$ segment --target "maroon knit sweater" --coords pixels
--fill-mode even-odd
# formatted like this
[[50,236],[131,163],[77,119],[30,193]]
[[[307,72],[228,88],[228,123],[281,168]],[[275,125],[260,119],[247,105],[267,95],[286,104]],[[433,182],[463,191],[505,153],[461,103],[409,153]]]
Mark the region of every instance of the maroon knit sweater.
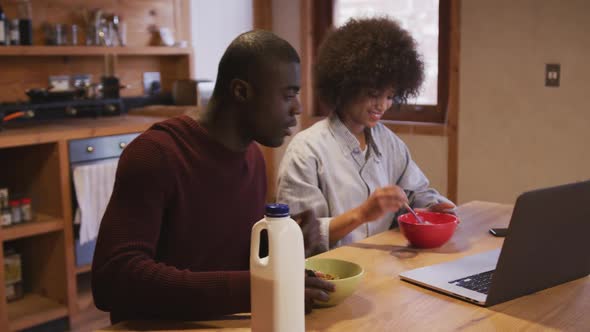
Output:
[[156,319],[198,320],[233,313],[250,311],[249,259],[251,226],[263,217],[266,189],[265,163],[259,149],[253,142],[244,153],[232,152],[210,138],[204,128],[186,115],[156,124],[129,144],[120,158],[113,193],[101,224],[92,269],[92,290],[96,305],[100,310],[111,311],[111,321]]

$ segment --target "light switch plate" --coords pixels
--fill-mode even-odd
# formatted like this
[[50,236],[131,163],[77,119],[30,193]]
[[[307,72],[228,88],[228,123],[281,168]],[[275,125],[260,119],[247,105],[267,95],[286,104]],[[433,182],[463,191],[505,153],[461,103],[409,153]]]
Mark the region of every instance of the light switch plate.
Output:
[[560,83],[560,64],[546,64],[545,79],[545,86],[550,87],[559,87]]

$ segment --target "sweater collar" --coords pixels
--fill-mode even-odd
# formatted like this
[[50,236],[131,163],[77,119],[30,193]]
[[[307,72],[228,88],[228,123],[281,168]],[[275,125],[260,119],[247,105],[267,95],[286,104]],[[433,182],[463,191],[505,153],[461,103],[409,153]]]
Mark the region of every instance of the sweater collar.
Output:
[[209,134],[208,130],[188,115],[183,115],[179,118],[187,127],[190,131],[195,139],[206,142],[205,147],[209,153],[219,158],[235,160],[233,159],[243,159],[254,142],[251,143],[246,150],[238,152],[229,149],[225,146],[216,140]]

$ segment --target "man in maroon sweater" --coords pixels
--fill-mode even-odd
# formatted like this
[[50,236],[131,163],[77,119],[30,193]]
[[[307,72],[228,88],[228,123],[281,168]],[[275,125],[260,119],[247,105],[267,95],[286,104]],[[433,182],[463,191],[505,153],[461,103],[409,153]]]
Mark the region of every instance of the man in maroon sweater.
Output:
[[[215,90],[206,110],[198,114],[185,115],[156,124],[129,144],[120,158],[113,193],[101,224],[92,267],[92,287],[95,303],[99,309],[111,312],[111,321],[157,319],[192,320],[211,319],[222,315],[250,311],[250,290],[249,259],[250,233],[252,225],[263,217],[266,192],[265,163],[256,142],[271,147],[280,146],[296,122],[295,115],[300,114],[299,91],[299,57],[290,44],[269,32],[253,31],[238,36],[227,49],[220,62]],[[317,278],[306,278],[306,305],[317,299],[325,300],[334,286]]]

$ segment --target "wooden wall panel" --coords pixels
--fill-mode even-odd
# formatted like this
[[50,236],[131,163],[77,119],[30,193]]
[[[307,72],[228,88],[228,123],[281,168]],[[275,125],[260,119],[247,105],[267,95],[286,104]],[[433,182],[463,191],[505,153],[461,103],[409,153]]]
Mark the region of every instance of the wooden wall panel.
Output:
[[[62,75],[89,74],[93,75],[93,82],[99,82],[105,71],[105,62],[103,56],[65,57],[49,56],[45,57],[0,57],[0,69],[3,73],[0,77],[0,102],[12,102],[18,100],[27,101],[25,90],[33,88],[46,88],[48,84],[48,78],[52,75]],[[189,79],[191,75],[192,58],[188,56],[120,56],[115,67],[115,75],[119,77],[122,84],[131,86],[121,91],[121,96],[135,96],[143,94],[143,72],[156,71],[161,72],[163,87],[165,91],[171,91],[172,82],[177,79]]]
[[253,0],[253,24],[255,29],[272,30],[273,26],[272,11],[272,0]]
[[162,85],[163,91],[171,91],[173,82],[180,79],[186,79],[190,78],[189,65],[189,59],[186,57],[177,57],[173,56],[165,57],[154,57],[133,56],[129,57],[119,57],[115,75],[119,77],[122,84],[130,84],[131,87],[121,90],[121,96],[135,96],[143,94],[143,84],[142,82],[143,72],[156,71],[161,73]]
[[98,57],[83,57],[77,58],[73,61],[67,57],[0,57],[0,69],[3,73],[0,77],[0,102],[4,102],[20,100],[25,101],[29,98],[24,94],[26,90],[32,88],[47,88],[49,75],[93,74],[93,82],[98,82],[104,71],[104,62],[100,56]]

